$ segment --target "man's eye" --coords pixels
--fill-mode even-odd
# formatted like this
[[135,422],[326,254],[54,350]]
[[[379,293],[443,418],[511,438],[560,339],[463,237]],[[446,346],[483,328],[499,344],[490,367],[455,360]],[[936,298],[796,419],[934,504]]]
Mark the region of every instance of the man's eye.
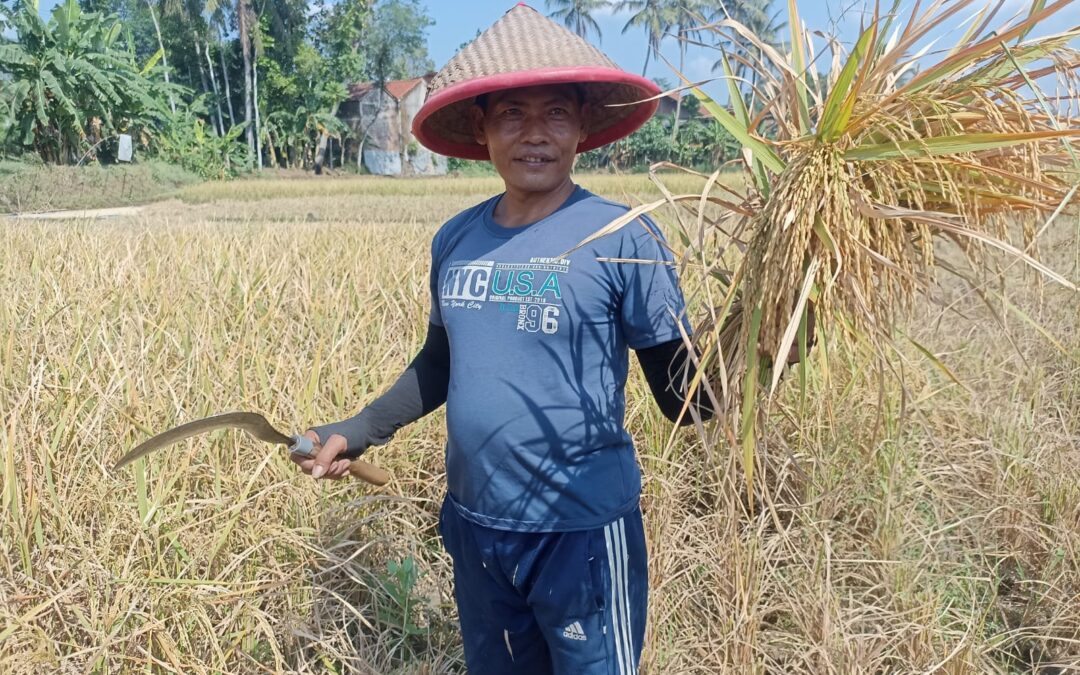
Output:
[[567,109],[563,108],[554,108],[551,112],[552,115],[559,116],[564,116],[568,114]]

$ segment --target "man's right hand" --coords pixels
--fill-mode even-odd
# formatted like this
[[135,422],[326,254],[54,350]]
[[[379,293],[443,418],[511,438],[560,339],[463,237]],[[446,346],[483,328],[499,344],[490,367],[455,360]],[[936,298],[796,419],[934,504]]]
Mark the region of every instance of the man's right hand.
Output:
[[303,472],[317,479],[330,479],[337,480],[349,475],[350,459],[338,459],[341,453],[345,452],[347,445],[347,440],[339,434],[332,434],[325,444],[321,444],[318,434],[312,430],[308,430],[303,435],[314,442],[317,453],[314,459],[299,457],[294,455],[290,458],[298,465]]

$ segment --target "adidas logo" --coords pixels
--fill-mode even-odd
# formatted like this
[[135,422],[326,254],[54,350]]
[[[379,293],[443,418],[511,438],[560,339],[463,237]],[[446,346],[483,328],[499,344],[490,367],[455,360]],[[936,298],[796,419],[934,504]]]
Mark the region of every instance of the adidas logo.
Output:
[[569,625],[564,629],[563,634],[564,637],[570,639],[583,641],[588,640],[579,622],[576,621]]

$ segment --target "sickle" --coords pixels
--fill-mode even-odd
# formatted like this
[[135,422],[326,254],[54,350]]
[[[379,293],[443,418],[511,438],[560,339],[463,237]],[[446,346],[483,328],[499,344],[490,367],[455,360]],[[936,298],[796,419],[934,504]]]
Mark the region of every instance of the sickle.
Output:
[[[115,471],[155,450],[203,433],[224,428],[241,429],[258,440],[286,445],[291,453],[298,456],[310,458],[315,456],[317,449],[311,439],[300,435],[288,436],[275,429],[261,414],[250,412],[229,412],[185,423],[154,436],[138,445],[122,457],[111,469]],[[349,474],[377,486],[385,485],[390,479],[389,472],[358,459],[350,463]]]

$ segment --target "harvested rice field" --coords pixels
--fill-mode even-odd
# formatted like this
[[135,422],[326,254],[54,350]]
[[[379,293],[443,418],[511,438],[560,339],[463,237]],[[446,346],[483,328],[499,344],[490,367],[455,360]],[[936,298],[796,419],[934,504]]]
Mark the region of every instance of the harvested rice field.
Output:
[[[450,560],[439,544],[435,520],[445,487],[442,412],[435,413],[364,456],[394,476],[382,490],[355,481],[315,482],[297,471],[282,451],[240,434],[218,432],[165,449],[114,475],[108,467],[138,441],[181,422],[228,410],[259,410],[281,429],[296,430],[351,415],[396,379],[423,341],[428,309],[428,244],[441,221],[500,190],[497,178],[414,179],[254,179],[197,185],[132,217],[104,221],[0,222],[0,673],[462,673],[464,669],[452,594]],[[1075,295],[1004,259],[977,294],[943,277],[896,336],[900,367],[882,380],[876,353],[822,336],[812,355],[803,397],[796,377],[782,383],[758,445],[758,502],[749,510],[738,443],[705,443],[692,427],[675,431],[659,412],[637,370],[628,386],[628,419],[644,473],[643,509],[651,558],[651,604],[642,672],[653,674],[780,673],[1060,673],[1080,671],[1080,308]],[[1069,216],[1054,224],[1041,243],[1041,259],[1076,283],[1078,223]],[[662,198],[646,177],[583,176],[582,185],[632,205]],[[674,193],[700,193],[705,179],[672,175],[666,182]],[[656,218],[670,229],[675,212],[660,210]],[[687,279],[691,304],[704,302]]]

